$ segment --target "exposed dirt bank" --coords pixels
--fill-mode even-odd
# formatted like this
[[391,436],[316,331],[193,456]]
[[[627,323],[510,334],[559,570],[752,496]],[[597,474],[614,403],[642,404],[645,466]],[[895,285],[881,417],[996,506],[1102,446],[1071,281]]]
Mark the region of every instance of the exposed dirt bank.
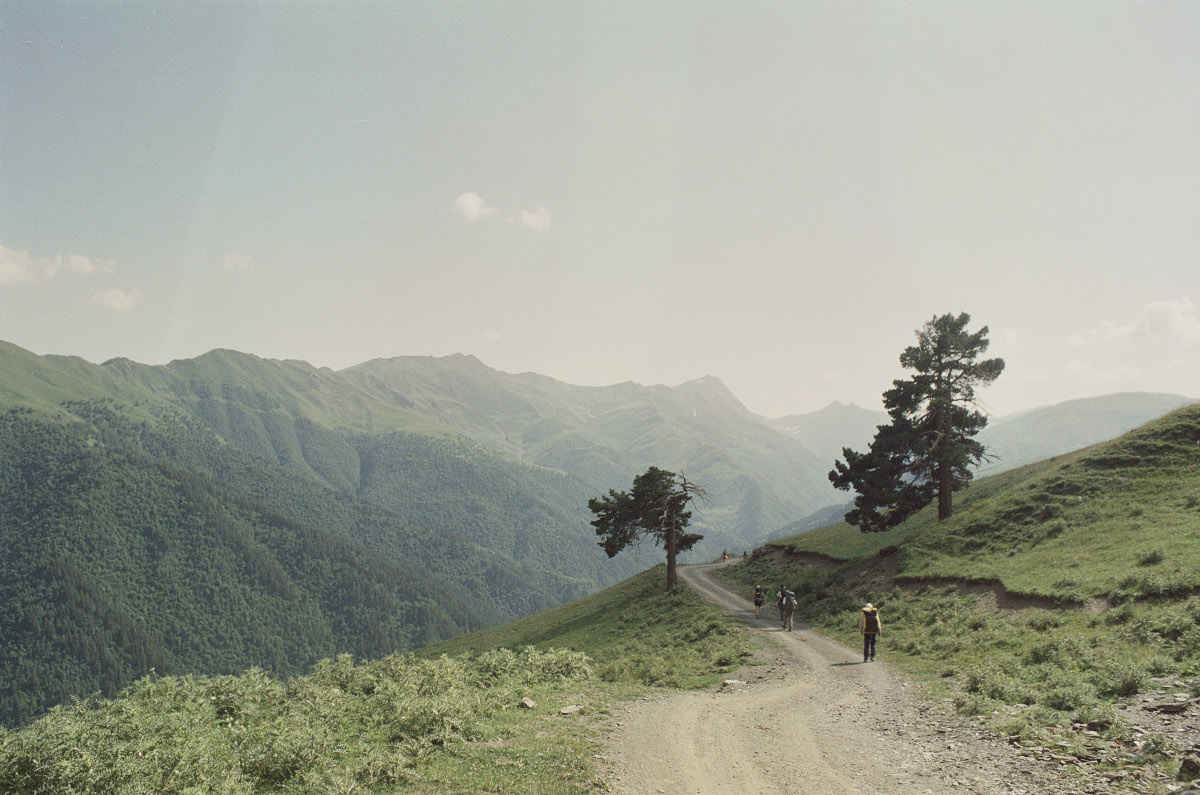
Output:
[[897,549],[893,547],[886,548],[869,560],[857,562],[842,560],[818,553],[797,551],[769,545],[755,550],[755,556],[773,556],[784,561],[800,562],[829,570],[850,567],[861,569],[860,575],[874,580],[882,591],[895,586],[908,590],[953,585],[961,595],[983,595],[988,597],[980,603],[987,610],[1018,610],[1032,608],[1052,610],[1085,609],[1095,612],[1108,608],[1105,600],[1092,599],[1088,604],[1041,595],[1021,593],[1008,590],[998,579],[898,575]]

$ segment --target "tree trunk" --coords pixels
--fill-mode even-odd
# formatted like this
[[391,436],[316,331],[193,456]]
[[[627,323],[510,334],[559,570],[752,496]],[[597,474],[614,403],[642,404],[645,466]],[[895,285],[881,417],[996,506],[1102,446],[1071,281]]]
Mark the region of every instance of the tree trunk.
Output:
[[671,521],[666,530],[667,583],[667,589],[670,590],[674,589],[676,585],[676,541],[677,529],[674,521]]
[[938,517],[939,521],[949,518],[952,514],[953,471],[947,463],[939,463],[938,468]]

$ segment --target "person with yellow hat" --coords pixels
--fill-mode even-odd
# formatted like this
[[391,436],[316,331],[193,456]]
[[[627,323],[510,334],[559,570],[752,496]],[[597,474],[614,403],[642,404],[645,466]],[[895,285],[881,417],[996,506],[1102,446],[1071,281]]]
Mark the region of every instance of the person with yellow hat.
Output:
[[861,625],[861,631],[864,641],[863,649],[864,663],[874,660],[876,648],[876,638],[882,634],[878,609],[868,602],[862,610]]

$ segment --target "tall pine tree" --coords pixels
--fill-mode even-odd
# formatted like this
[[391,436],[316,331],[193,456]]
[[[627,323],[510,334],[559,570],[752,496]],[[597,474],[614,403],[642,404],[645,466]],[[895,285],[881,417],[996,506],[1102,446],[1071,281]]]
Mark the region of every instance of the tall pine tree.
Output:
[[849,448],[843,448],[844,461],[837,461],[828,476],[836,488],[856,491],[855,508],[846,514],[846,521],[866,532],[890,530],[937,497],[939,521],[952,515],[952,492],[965,486],[972,478],[971,468],[987,459],[986,447],[973,438],[986,424],[987,416],[976,408],[975,389],[994,382],[1005,368],[1001,358],[979,360],[989,345],[987,326],[974,333],[968,332],[969,314],[935,316],[917,331],[918,345],[907,347],[899,358],[903,367],[915,372],[909,379],[893,381],[893,388],[883,393],[884,404],[892,423],[880,426],[867,452],[860,454]]

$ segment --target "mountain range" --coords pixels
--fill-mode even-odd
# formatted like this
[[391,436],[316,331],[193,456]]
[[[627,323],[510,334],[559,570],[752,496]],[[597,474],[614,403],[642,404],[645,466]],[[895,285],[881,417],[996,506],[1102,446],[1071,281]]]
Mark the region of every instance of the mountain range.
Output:
[[[466,355],[378,359],[339,371],[223,350],[155,367],[117,358],[99,365],[69,356],[41,356],[0,341],[0,723],[19,724],[75,694],[115,692],[147,671],[225,673],[256,665],[285,676],[340,651],[371,658],[527,614],[595,591],[661,560],[661,550],[637,550],[607,560],[588,523],[587,498],[628,486],[650,464],[682,472],[709,491],[710,501],[697,507],[692,527],[707,536],[692,559],[748,549],[813,511],[835,512],[847,495],[832,489],[825,475],[842,446],[866,446],[882,414],[837,403],[820,412],[767,421],[751,412],[715,377],[671,387],[627,383],[595,388],[569,385],[541,375],[502,373]],[[1170,396],[1114,396],[1089,420],[1090,403],[1013,417],[1007,457],[1053,454],[1124,421],[1134,425],[1187,400]]]
[[738,546],[827,501],[820,460],[755,417],[715,378],[672,387],[573,387],[542,376],[499,373],[470,356],[396,358],[370,362],[342,371],[221,350],[155,367],[117,358],[97,366],[76,357],[43,356],[0,342],[0,723],[20,723],[75,694],[114,693],[147,671],[225,673],[256,665],[285,676],[339,651],[372,658],[533,612],[594,591],[660,560],[660,550],[640,550],[607,560],[589,524],[586,501],[610,488],[625,489],[651,463],[684,472],[713,495],[693,523],[708,536],[703,555]]

